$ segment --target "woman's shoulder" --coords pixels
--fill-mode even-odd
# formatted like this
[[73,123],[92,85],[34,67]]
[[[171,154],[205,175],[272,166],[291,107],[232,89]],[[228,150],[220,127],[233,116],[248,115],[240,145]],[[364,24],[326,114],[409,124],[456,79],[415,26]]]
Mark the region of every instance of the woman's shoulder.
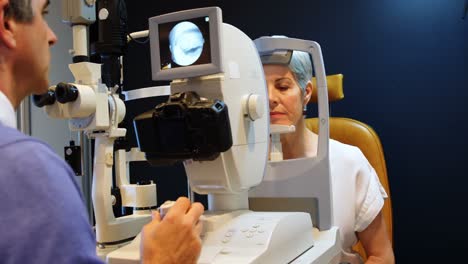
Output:
[[375,171],[370,163],[359,148],[348,144],[345,144],[335,140],[330,140],[330,165],[332,172],[335,172],[335,174],[353,176],[354,181],[366,185],[375,178],[378,182],[378,177]]
[[329,143],[330,155],[330,160],[337,159],[342,160],[340,161],[358,162],[362,162],[367,160],[362,152],[358,147],[343,143],[336,140],[330,139]]

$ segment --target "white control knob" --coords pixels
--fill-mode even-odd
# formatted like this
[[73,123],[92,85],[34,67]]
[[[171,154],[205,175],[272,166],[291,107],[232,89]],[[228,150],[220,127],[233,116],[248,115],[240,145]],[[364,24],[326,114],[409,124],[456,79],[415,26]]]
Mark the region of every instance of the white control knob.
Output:
[[98,16],[100,20],[105,20],[107,19],[109,15],[109,11],[105,8],[103,8],[99,10],[98,15]]
[[260,118],[264,115],[264,107],[265,103],[264,99],[260,95],[254,94],[249,94],[243,98],[244,114],[247,117],[253,121],[254,121]]

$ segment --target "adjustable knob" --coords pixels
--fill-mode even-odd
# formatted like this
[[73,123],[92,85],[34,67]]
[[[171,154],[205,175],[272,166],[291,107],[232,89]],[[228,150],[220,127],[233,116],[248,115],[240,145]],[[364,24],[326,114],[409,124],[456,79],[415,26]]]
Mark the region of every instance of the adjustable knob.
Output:
[[264,98],[257,94],[249,94],[243,98],[243,101],[244,115],[253,121],[254,121],[262,117],[264,113]]

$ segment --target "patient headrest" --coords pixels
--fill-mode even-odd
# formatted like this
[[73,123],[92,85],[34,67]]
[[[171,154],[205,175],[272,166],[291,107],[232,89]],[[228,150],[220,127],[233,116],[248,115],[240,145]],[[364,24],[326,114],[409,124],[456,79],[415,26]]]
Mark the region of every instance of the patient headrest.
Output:
[[[337,74],[333,75],[329,75],[326,77],[327,81],[328,91],[328,98],[329,102],[339,101],[340,100],[344,98],[343,85],[343,74]],[[317,82],[315,76],[313,79],[312,77],[313,90],[311,98],[309,102],[310,103],[317,103]]]

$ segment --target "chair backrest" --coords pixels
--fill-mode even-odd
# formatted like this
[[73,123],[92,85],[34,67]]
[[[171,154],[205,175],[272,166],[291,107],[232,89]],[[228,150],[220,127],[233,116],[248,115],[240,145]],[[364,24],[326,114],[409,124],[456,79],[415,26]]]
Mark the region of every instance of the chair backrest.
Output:
[[[382,212],[385,220],[390,240],[393,245],[393,232],[392,211],[390,191],[386,165],[384,154],[381,142],[376,132],[369,126],[359,121],[350,118],[338,117],[330,117],[329,123],[330,127],[330,138],[334,139],[343,143],[358,147],[362,152],[376,171],[380,181],[388,195],[388,197],[385,201]],[[344,98],[343,87],[343,75],[339,74],[335,75],[327,76],[329,101],[332,102]],[[306,118],[306,126],[316,134],[318,131],[318,122],[317,118]],[[357,251],[366,259],[365,252],[359,242],[354,248]],[[316,94],[313,93],[311,100],[312,103],[316,102]]]

